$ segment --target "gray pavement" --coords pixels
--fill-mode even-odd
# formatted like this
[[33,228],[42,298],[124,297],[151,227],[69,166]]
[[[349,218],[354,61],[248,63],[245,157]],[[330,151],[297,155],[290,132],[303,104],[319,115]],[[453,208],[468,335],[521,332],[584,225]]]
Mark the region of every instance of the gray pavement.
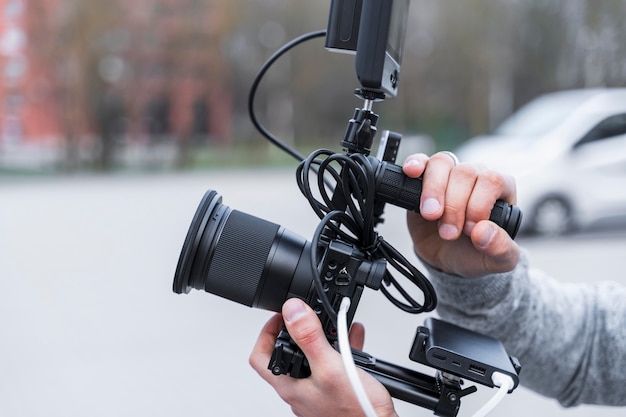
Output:
[[[224,197],[224,204],[283,225],[308,238],[318,221],[296,188],[293,170],[226,171],[172,175],[87,177],[21,180],[0,179],[0,417],[201,416],[289,416],[291,411],[248,365],[247,358],[261,326],[272,313],[255,310],[198,291],[182,296],[171,292],[172,279],[181,246],[197,204],[207,188],[217,189]],[[563,280],[588,281],[609,278],[625,282],[626,233],[614,233],[553,240],[520,240],[530,251],[535,264]],[[368,330],[365,350],[378,357],[404,366],[415,366],[407,358],[416,326],[426,317],[409,316],[393,307],[380,293],[368,292],[360,303],[357,320],[364,322]],[[520,388],[496,409],[494,416],[576,417],[589,416],[623,416],[624,410],[585,406],[566,412],[553,401]],[[410,258],[410,247],[402,211],[390,206],[382,234]],[[459,416],[469,416],[495,392],[480,387],[479,392],[465,399]],[[433,415],[430,411],[398,402],[397,407],[401,416]]]

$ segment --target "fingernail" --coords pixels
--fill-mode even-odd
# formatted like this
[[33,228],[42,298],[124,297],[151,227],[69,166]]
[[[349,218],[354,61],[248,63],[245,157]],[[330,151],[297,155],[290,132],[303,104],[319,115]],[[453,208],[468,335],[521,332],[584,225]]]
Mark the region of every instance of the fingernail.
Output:
[[422,203],[421,212],[423,214],[433,214],[439,211],[441,207],[437,199],[433,198],[428,198]]
[[489,244],[495,235],[496,231],[493,227],[487,227],[479,236],[477,240],[477,245],[482,248],[486,248]]
[[301,300],[297,298],[293,298],[286,301],[282,309],[283,319],[287,322],[294,322],[306,315],[307,312],[305,303]]
[[439,233],[441,238],[445,240],[451,240],[456,238],[458,234],[458,228],[455,226],[447,224],[442,224],[439,228]]
[[419,161],[415,159],[408,159],[404,162],[404,166],[412,166],[421,164],[421,161]]
[[465,234],[469,236],[476,225],[476,223],[472,221],[466,221],[465,225],[463,230]]

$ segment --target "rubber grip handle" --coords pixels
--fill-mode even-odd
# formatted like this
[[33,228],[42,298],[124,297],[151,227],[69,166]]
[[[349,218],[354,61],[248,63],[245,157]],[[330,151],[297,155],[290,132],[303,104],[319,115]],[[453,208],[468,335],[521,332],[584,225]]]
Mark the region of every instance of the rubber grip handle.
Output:
[[[401,166],[382,161],[379,161],[375,176],[376,186],[376,199],[399,207],[419,213],[419,209],[422,186],[422,177],[412,178],[404,174]],[[517,235],[522,219],[522,212],[517,206],[511,205],[502,200],[497,200],[492,209],[489,219],[501,227],[513,238]]]

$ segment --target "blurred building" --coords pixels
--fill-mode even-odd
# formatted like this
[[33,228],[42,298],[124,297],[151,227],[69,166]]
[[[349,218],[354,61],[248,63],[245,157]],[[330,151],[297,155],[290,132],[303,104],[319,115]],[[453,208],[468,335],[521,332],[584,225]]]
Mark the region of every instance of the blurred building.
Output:
[[138,0],[131,3],[114,0],[95,0],[87,2],[68,0],[0,0],[0,155],[3,148],[38,147],[50,148],[93,147],[106,154],[109,143],[226,143],[231,140],[232,94],[228,81],[229,65],[220,52],[223,20],[229,18],[218,0],[195,1],[151,0]]
[[26,2],[22,0],[0,0],[0,8],[2,15],[0,21],[0,65],[1,70],[0,93],[0,143],[13,145],[30,141],[47,141],[60,134],[59,120],[44,103],[54,97],[45,69],[38,65],[36,57],[32,56],[29,40],[29,19]]

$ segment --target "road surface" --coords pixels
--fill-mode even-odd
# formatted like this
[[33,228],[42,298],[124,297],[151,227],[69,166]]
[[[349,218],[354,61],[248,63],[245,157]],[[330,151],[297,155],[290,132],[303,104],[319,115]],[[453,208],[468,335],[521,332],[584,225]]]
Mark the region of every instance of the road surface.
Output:
[[[170,288],[180,249],[196,206],[208,187],[221,192],[227,205],[280,224],[308,238],[318,221],[297,189],[292,170],[222,171],[199,173],[76,177],[41,179],[0,179],[0,417],[126,417],[290,416],[290,410],[249,366],[246,360],[260,328],[272,313],[254,310],[197,290],[188,295],[175,295]],[[562,280],[591,281],[609,278],[625,282],[626,233],[581,235],[557,240],[520,240],[529,250],[534,263]],[[365,350],[377,357],[404,366],[415,366],[407,358],[416,327],[426,318],[397,311],[380,293],[366,292],[356,316],[368,329]],[[493,415],[548,417],[623,416],[623,410],[587,406],[566,412],[555,402],[520,388],[500,405]],[[382,234],[408,257],[412,255],[401,209],[388,208]],[[469,416],[496,392],[483,388],[464,400],[459,416]],[[401,416],[429,416],[430,411],[400,402],[396,404]]]

